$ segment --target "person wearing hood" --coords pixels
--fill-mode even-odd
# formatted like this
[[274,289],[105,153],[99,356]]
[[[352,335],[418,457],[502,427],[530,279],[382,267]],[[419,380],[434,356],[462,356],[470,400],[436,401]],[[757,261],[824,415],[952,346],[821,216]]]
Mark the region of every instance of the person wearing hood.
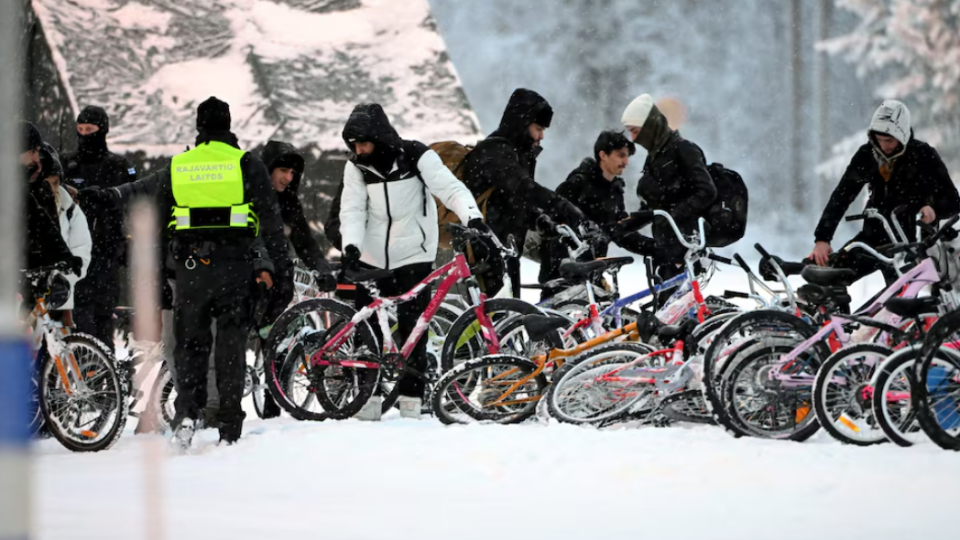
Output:
[[281,214],[288,236],[288,240],[298,256],[308,268],[315,270],[319,274],[318,285],[322,291],[328,292],[336,289],[336,279],[320,248],[319,244],[312,234],[299,199],[298,193],[304,170],[304,160],[301,154],[289,143],[274,141],[269,141],[262,151],[261,158],[266,165],[271,176],[271,184],[276,194]]
[[61,160],[63,171],[62,182],[73,195],[79,191],[80,206],[88,221],[93,242],[92,257],[86,278],[77,283],[75,294],[76,304],[73,314],[78,329],[95,337],[107,344],[113,343],[113,318],[121,290],[120,270],[126,251],[123,212],[114,206],[98,204],[91,195],[99,189],[113,187],[136,179],[136,170],[126,159],[108,150],[106,139],[110,129],[109,117],[103,107],[85,106],[77,117],[77,133],[78,147],[76,152],[62,155]]
[[[843,253],[838,260],[830,262],[831,244],[836,228],[865,185],[870,195],[865,207],[876,209],[892,223],[893,211],[903,205],[904,210],[899,217],[921,214],[924,224],[949,218],[960,212],[960,196],[948,173],[947,168],[934,148],[914,137],[909,109],[897,100],[885,100],[873,114],[867,133],[868,141],[857,150],[831,196],[815,230],[815,247],[809,257],[817,264],[851,268],[857,272],[858,279],[881,268],[888,283],[896,279],[895,272],[860,252]],[[890,239],[879,220],[864,220],[862,231],[850,242],[859,241],[874,247],[889,243]],[[912,239],[916,228],[908,221],[900,221],[905,233]]]
[[[665,116],[658,108],[649,94],[642,94],[633,100],[624,111],[620,122],[630,133],[633,141],[646,150],[647,154],[642,174],[637,187],[642,209],[661,210],[669,213],[682,233],[689,235],[698,230],[698,218],[702,217],[717,195],[717,191],[706,165],[704,154],[696,144],[683,138],[678,131],[671,129]],[[655,244],[652,257],[656,273],[662,279],[667,279],[683,271],[681,264],[686,250],[677,238],[666,219],[657,216],[652,223],[652,233]]]
[[40,133],[34,125],[27,122],[21,122],[21,142],[18,160],[23,167],[24,178],[27,183],[27,189],[23,190],[25,214],[26,220],[24,269],[35,269],[61,263],[68,263],[70,267],[69,274],[78,275],[82,272],[83,260],[72,253],[61,235],[57,196],[47,182],[43,181],[43,176],[40,152],[43,143]]
[[[245,414],[241,407],[246,367],[246,343],[251,321],[253,291],[258,284],[269,289],[277,276],[274,268],[287,267],[286,244],[279,209],[266,167],[258,157],[240,149],[237,137],[230,131],[231,121],[229,105],[212,96],[198,106],[196,125],[198,134],[194,148],[174,157],[167,167],[158,172],[159,184],[155,189],[160,214],[168,217],[171,240],[168,252],[175,268],[174,327],[175,342],[174,359],[178,390],[173,441],[181,449],[189,448],[207,399],[206,393],[209,355],[213,348],[220,405],[217,417],[221,443],[232,444],[240,438]],[[215,346],[210,324],[216,320]]]
[[[605,236],[627,250],[643,255],[649,255],[654,242],[636,232],[622,230],[621,222],[629,217],[625,209],[625,183],[622,174],[636,150],[635,144],[620,131],[609,130],[601,133],[595,143],[593,157],[585,158],[556,189],[557,194],[578,207],[588,219],[596,223]],[[545,243],[540,270],[539,281],[542,285],[559,277],[559,265],[567,255],[566,247]],[[609,243],[593,243],[593,254],[598,257],[606,257]],[[547,299],[559,290],[546,288],[542,290],[542,298]]]
[[58,154],[50,144],[43,142],[39,154],[41,166],[41,174],[57,196],[59,211],[59,222],[61,235],[73,256],[81,258],[82,266],[78,275],[70,275],[66,277],[71,287],[69,298],[63,305],[59,306],[55,313],[60,314],[64,325],[73,327],[71,312],[74,306],[74,294],[77,282],[85,278],[91,259],[93,242],[89,229],[87,220],[82,210],[62,184],[63,172]]
[[[421,142],[401,139],[378,103],[356,105],[343,129],[343,140],[354,155],[345,163],[341,202],[339,212],[343,250],[342,263],[345,268],[356,268],[362,265],[391,271],[391,276],[376,283],[382,296],[393,296],[407,292],[430,274],[437,255],[439,232],[435,197],[456,213],[462,223],[483,232],[489,232],[471,192],[443,164],[439,155]],[[399,383],[399,404],[402,417],[419,418],[425,388],[423,381],[416,377],[403,377]],[[416,322],[429,303],[431,290],[427,286],[411,301],[397,305],[400,339],[404,340],[413,332]],[[408,361],[414,369],[425,372],[426,356],[426,340],[420,339]],[[381,396],[374,396],[357,416],[366,419],[378,419],[382,405]],[[359,286],[354,300],[359,310],[372,302],[370,292]]]
[[[524,246],[527,231],[535,227],[536,218],[542,210],[555,220],[576,228],[583,218],[582,212],[569,202],[535,181],[536,160],[542,150],[541,142],[552,121],[553,109],[543,97],[531,90],[521,88],[515,90],[509,99],[498,127],[489,137],[479,142],[464,160],[464,182],[476,197],[494,188],[487,201],[485,219],[492,232],[504,243],[512,234],[517,246]],[[512,282],[514,298],[520,296],[519,259],[512,259],[507,262],[507,272]],[[496,290],[487,290],[488,295],[496,294]]]

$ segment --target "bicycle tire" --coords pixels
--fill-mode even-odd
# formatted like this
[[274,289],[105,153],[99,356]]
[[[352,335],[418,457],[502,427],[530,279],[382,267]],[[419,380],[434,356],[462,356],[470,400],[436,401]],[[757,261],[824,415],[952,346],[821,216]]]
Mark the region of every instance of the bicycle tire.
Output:
[[[482,334],[475,325],[477,318],[475,309],[471,307],[463,312],[456,320],[450,330],[444,342],[440,360],[441,370],[446,372],[452,369],[455,364],[488,355],[486,344],[482,342]],[[534,314],[544,314],[543,310],[534,305],[521,300],[506,298],[496,298],[485,301],[485,310],[488,315],[493,315],[495,326],[506,320],[510,317]],[[551,347],[556,348],[562,347],[562,341],[558,333],[551,333],[547,340]]]
[[[537,404],[539,400],[529,400],[512,410],[504,409],[491,410],[468,403],[464,391],[458,383],[462,376],[469,375],[476,378],[466,382],[474,386],[466,386],[470,395],[482,382],[482,374],[470,375],[478,371],[489,370],[498,366],[517,370],[516,380],[526,378],[537,370],[537,364],[527,359],[517,356],[502,354],[494,354],[465,362],[444,374],[438,382],[433,393],[431,402],[433,411],[437,418],[445,425],[471,423],[453,415],[451,411],[458,410],[471,420],[477,422],[489,422],[501,424],[513,424],[522,422],[535,414]],[[548,383],[542,372],[525,383],[525,391],[541,396]],[[494,397],[499,390],[493,390],[487,395]],[[445,400],[448,395],[453,399]]]
[[[934,443],[946,450],[960,450],[960,355],[945,352],[936,354],[940,351],[950,351],[942,346],[947,339],[954,343],[960,330],[960,312],[953,312],[935,323],[924,341],[916,374],[913,402],[921,428]],[[931,392],[931,384],[935,385]]]
[[[40,367],[40,401],[47,429],[64,447],[74,452],[96,452],[109,449],[120,439],[129,413],[129,390],[124,379],[117,370],[114,359],[104,344],[92,336],[75,332],[62,338],[66,346],[70,348],[79,369],[88,375],[83,386],[95,381],[97,389],[92,392],[91,396],[95,395],[106,404],[105,418],[98,414],[91,429],[82,429],[73,434],[56,415],[60,410],[53,410],[51,403],[55,398],[55,390],[63,381],[59,373],[55,373],[55,360],[46,353]],[[89,354],[82,357],[76,351],[84,347]],[[66,377],[76,374],[71,367],[66,370]],[[74,421],[78,422],[82,413],[79,406]],[[90,397],[88,404],[94,400]]]
[[[331,299],[319,298],[299,303],[283,313],[272,328],[264,348],[264,370],[268,388],[277,403],[293,417],[298,420],[322,421],[329,419],[346,419],[357,413],[371,397],[379,380],[379,370],[344,368],[355,372],[359,375],[355,381],[356,394],[347,403],[340,405],[331,398],[326,388],[325,373],[331,366],[325,368],[323,372],[317,372],[319,384],[313,383],[312,392],[323,407],[322,413],[303,408],[291,399],[283,385],[279,375],[294,367],[288,364],[292,360],[287,353],[301,340],[300,336],[295,337],[289,345],[281,347],[283,341],[290,338],[285,327],[306,315],[325,312],[335,315],[336,319],[325,318],[320,324],[332,325],[330,321],[350,320],[357,312],[345,303]],[[366,348],[370,357],[364,359],[372,362],[381,348],[366,320],[354,327],[353,332],[360,337],[361,346]],[[329,328],[322,328],[315,331],[323,334],[323,338],[332,337],[327,335]]]
[[[789,440],[800,442],[807,440],[820,428],[812,409],[812,387],[815,374],[822,362],[816,354],[816,349],[810,349],[801,354],[815,353],[811,356],[807,356],[802,364],[807,364],[812,372],[810,376],[810,384],[808,389],[799,391],[789,388],[787,394],[793,394],[793,411],[787,403],[787,411],[793,420],[792,426],[785,422],[784,426],[789,429],[777,431],[761,427],[749,422],[740,413],[747,408],[739,406],[737,398],[738,387],[735,383],[740,375],[754,364],[766,361],[772,366],[779,362],[779,357],[794,349],[793,344],[777,344],[762,342],[756,345],[732,366],[728,376],[731,380],[724,385],[723,403],[726,416],[734,420],[729,422],[744,436],[771,439]],[[779,397],[781,386],[776,382],[774,394]],[[764,369],[761,364],[755,377],[760,380],[759,370]],[[770,353],[777,355],[774,359],[768,360]],[[767,395],[771,393],[767,388],[763,388]],[[774,407],[774,414],[778,410]]]
[[[915,381],[915,371],[917,360],[921,354],[921,346],[915,345],[898,350],[887,358],[885,362],[878,367],[874,377],[874,396],[873,403],[874,417],[887,438],[898,446],[908,447],[922,440],[923,432],[916,417],[916,409],[914,405]],[[887,399],[890,394],[909,392],[907,399]]]
[[[634,360],[615,357],[593,360],[594,358],[620,353],[626,353],[634,357],[645,356],[652,352],[648,346],[640,343],[623,342],[605,344],[590,349],[568,362],[554,373],[553,382],[546,395],[548,409],[551,417],[561,422],[579,425],[592,425],[607,424],[630,412],[639,400],[645,396],[639,392],[636,396],[622,401],[588,418],[576,418],[557,404],[560,395],[564,395],[564,385],[575,384],[574,377],[579,374],[584,374],[596,369],[629,363]],[[651,392],[655,394],[656,388],[651,386]]]
[[[873,387],[869,385],[878,366],[894,352],[886,346],[870,343],[859,343],[842,348],[828,358],[819,369],[813,388],[813,402],[818,422],[833,438],[843,443],[859,446],[868,446],[889,441],[873,417]],[[845,385],[855,384],[857,388],[847,388],[847,394],[840,403],[828,404],[831,389],[843,385],[836,382],[835,378],[843,377]],[[871,357],[875,360],[872,365],[861,360],[865,357]],[[857,362],[851,371],[847,371],[853,362]],[[865,432],[861,439],[854,435]],[[866,367],[858,369],[858,364]],[[868,431],[871,425],[876,426]]]
[[[176,386],[171,372],[164,361],[158,371],[151,393],[152,408],[156,411],[159,425],[163,432],[167,432],[172,429],[175,413]],[[148,405],[146,412],[152,409]]]
[[[758,310],[737,315],[727,321],[712,337],[703,356],[703,389],[706,407],[717,423],[733,436],[738,437],[748,434],[745,426],[737,425],[733,417],[727,414],[727,408],[723,401],[723,386],[726,374],[736,363],[739,354],[743,352],[745,346],[750,346],[752,340],[755,345],[763,338],[763,334],[746,336],[740,334],[752,326],[759,332],[776,332],[792,337],[797,336],[797,344],[813,336],[817,330],[810,324],[794,315],[779,310]],[[829,355],[829,351],[822,343],[816,345],[825,357]],[[735,344],[736,348],[726,357],[720,358],[721,353]]]

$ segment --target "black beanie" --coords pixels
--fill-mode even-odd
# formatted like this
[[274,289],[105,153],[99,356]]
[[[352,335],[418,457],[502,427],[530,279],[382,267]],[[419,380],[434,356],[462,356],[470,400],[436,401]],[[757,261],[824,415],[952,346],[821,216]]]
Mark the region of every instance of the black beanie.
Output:
[[42,144],[42,139],[40,133],[34,125],[28,122],[21,122],[22,142],[21,152],[25,152],[38,149]]
[[77,124],[92,124],[98,126],[99,130],[105,135],[109,132],[109,118],[106,112],[103,108],[96,106],[86,106],[80,113],[77,118]]
[[197,113],[197,121],[196,126],[198,131],[229,131],[231,124],[231,118],[228,104],[214,97],[210,97],[198,106]]

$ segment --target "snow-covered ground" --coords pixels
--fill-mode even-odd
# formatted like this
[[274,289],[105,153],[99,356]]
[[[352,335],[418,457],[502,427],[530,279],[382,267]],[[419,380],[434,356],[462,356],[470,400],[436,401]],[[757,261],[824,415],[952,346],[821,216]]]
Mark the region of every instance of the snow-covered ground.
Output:
[[[866,448],[842,446],[822,433],[805,444],[732,438],[721,430],[707,426],[600,430],[552,424],[443,426],[433,419],[414,421],[391,416],[381,423],[343,422],[304,423],[286,419],[261,421],[249,410],[243,440],[235,447],[216,447],[216,431],[200,432],[195,454],[171,455],[158,436],[133,436],[133,420],[115,448],[101,454],[71,454],[50,439],[36,444],[34,466],[35,538],[45,539],[165,538],[170,539],[373,539],[608,538],[787,539],[834,538],[879,540],[889,538],[956,539],[956,509],[960,499],[960,458],[927,443],[907,450],[889,445]],[[742,277],[729,270],[716,276],[708,293],[743,287]],[[632,269],[624,274],[624,291],[642,286],[641,274]],[[160,489],[147,490],[151,473]],[[147,528],[163,534],[147,536]]]
[[960,498],[960,458],[928,444],[906,450],[889,445],[865,448],[843,446],[822,435],[805,444],[732,438],[715,427],[601,430],[558,425],[472,426],[445,427],[434,421],[392,419],[380,423],[344,422],[302,423],[287,419],[248,422],[240,445],[216,448],[216,431],[201,432],[197,455],[163,456],[159,462],[144,464],[153,444],[164,444],[156,437],[126,435],[110,452],[90,455],[71,454],[51,440],[37,445],[35,465],[35,507],[36,539],[145,539],[145,468],[154,468],[160,479],[159,511],[166,539],[464,539],[517,538],[526,540],[579,538],[776,539],[844,538],[876,540],[890,538],[956,539],[955,512]]

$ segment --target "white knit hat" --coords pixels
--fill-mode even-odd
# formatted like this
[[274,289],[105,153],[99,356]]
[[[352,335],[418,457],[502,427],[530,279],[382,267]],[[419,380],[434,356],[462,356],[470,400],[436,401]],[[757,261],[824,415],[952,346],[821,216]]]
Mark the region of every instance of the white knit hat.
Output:
[[875,132],[888,135],[894,138],[905,146],[910,139],[911,127],[911,116],[909,110],[902,102],[894,100],[885,100],[875,112],[872,118],[868,132]]
[[622,115],[621,122],[625,127],[633,126],[634,127],[642,127],[646,121],[654,105],[654,100],[650,95],[645,93],[637,97],[627,106]]

